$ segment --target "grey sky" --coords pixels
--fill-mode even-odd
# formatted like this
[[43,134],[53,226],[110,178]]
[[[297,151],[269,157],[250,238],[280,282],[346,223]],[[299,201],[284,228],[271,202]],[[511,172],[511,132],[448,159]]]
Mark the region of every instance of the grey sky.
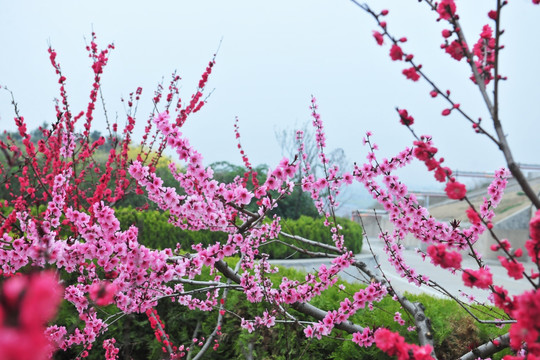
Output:
[[[370,34],[376,27],[373,19],[347,0],[249,1],[111,1],[0,1],[0,84],[11,88],[31,128],[54,118],[53,98],[58,94],[57,80],[48,60],[47,43],[53,44],[65,75],[72,109],[85,110],[91,83],[90,63],[84,48],[93,26],[101,46],[113,41],[116,47],[103,77],[103,89],[109,113],[118,115],[121,124],[125,117],[120,98],[140,86],[144,89],[138,115],[139,135],[150,111],[151,97],[158,82],[176,69],[183,78],[181,92],[185,98],[192,94],[205,67],[223,36],[223,41],[208,88],[215,91],[202,111],[189,119],[183,131],[204,156],[207,163],[222,160],[240,163],[233,131],[234,117],[239,116],[243,145],[253,163],[277,164],[282,155],[274,136],[274,129],[299,125],[308,120],[310,95],[314,94],[319,99],[319,109],[326,127],[329,148],[343,147],[350,161],[364,162],[367,151],[360,143],[365,131],[372,130],[383,155],[391,155],[412,144],[412,136],[399,122],[394,107],[407,108],[416,119],[415,130],[420,134],[432,134],[448,166],[462,170],[492,171],[504,164],[494,145],[474,133],[466,121],[457,115],[441,118],[440,113],[446,106],[441,99],[430,99],[428,85],[421,81],[413,84],[400,73],[406,64],[392,62],[388,55],[389,47],[378,47]],[[532,5],[530,0],[513,0],[505,10],[501,73],[510,79],[502,85],[501,116],[519,162],[538,163],[540,113],[537,109],[539,94],[538,48],[540,7]],[[389,8],[388,28],[395,35],[409,37],[404,46],[443,89],[451,89],[455,99],[472,117],[488,119],[487,111],[471,82],[465,62],[457,63],[441,50],[443,23],[435,21],[437,16],[416,0],[370,1],[373,9]],[[457,6],[470,45],[476,41],[494,1],[458,1]],[[419,165],[404,175],[416,188],[437,186],[432,176]],[[14,129],[8,93],[2,92],[0,96],[0,129]],[[103,127],[101,111],[97,111],[96,128]]]

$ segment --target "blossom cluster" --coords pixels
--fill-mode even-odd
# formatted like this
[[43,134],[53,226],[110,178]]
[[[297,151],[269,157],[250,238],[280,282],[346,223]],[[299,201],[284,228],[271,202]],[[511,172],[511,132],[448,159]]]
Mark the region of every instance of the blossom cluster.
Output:
[[[195,276],[202,265],[197,259],[185,259],[172,262],[168,260],[173,254],[172,250],[154,251],[137,243],[137,230],[134,226],[123,232],[110,206],[123,197],[132,183],[127,172],[129,146],[135,121],[135,114],[130,114],[121,137],[116,134],[118,127],[116,123],[109,127],[109,142],[112,146],[105,167],[101,168],[93,158],[96,150],[107,142],[103,136],[92,142],[89,136],[102,73],[113,45],[99,51],[93,33],[92,40],[87,49],[93,64],[94,80],[87,109],[74,116],[70,109],[65,88],[66,78],[63,74],[55,51],[49,47],[50,60],[59,78],[61,98],[56,107],[58,121],[53,125],[52,130],[41,129],[43,136],[36,144],[27,129],[25,121],[15,106],[17,128],[22,140],[22,145],[8,135],[5,140],[0,140],[0,147],[7,151],[9,161],[19,161],[17,157],[23,157],[25,165],[20,168],[0,166],[0,174],[9,193],[2,206],[14,208],[7,217],[2,216],[0,231],[0,272],[7,276],[21,272],[28,265],[43,267],[53,266],[63,271],[76,274],[77,283],[68,285],[63,293],[64,299],[72,304],[83,324],[83,328],[68,329],[61,325],[50,326],[45,332],[54,346],[43,353],[40,344],[26,347],[39,355],[57,348],[65,349],[78,344],[83,346],[82,357],[86,356],[93,343],[107,328],[107,323],[99,317],[97,308],[111,304],[124,313],[141,312],[154,306],[160,298],[184,291],[182,285],[169,285],[172,278],[186,275]],[[211,310],[216,303],[215,292],[209,292],[206,300],[190,296],[178,297],[179,302],[190,307]],[[41,308],[32,292],[27,292],[29,301],[21,303],[21,315]],[[24,330],[29,342],[37,340],[35,326]],[[86,114],[86,122],[80,135],[75,129],[75,123]],[[42,287],[32,275],[29,285],[39,291]],[[22,284],[23,277],[16,276],[5,284]],[[105,344],[112,359],[117,353],[110,342]],[[203,87],[211,71],[211,63],[199,85]],[[10,189],[12,176],[21,185],[16,189]],[[31,208],[44,203],[46,209],[37,213]],[[51,313],[48,303],[42,306],[44,316]],[[139,87],[135,93],[135,101],[139,100],[142,91]],[[18,334],[18,327],[8,327],[12,334]],[[15,304],[10,304],[10,319],[15,310]],[[37,332],[43,336],[45,322]],[[51,293],[49,300],[56,301],[57,296]],[[130,94],[129,109],[134,105]],[[2,337],[8,342],[16,337]],[[194,110],[203,106],[197,101]],[[51,292],[57,288],[49,283]],[[11,351],[7,344],[2,350]],[[14,343],[23,343],[22,337]],[[42,343],[49,344],[44,336]],[[146,129],[146,137],[152,129]],[[137,156],[143,162],[142,155]]]
[[[310,325],[303,330],[307,338],[315,337],[320,340],[322,336],[329,335],[336,324],[339,324],[344,322],[359,310],[365,308],[367,304],[369,309],[374,309],[371,305],[372,302],[380,302],[387,293],[386,288],[379,283],[371,283],[366,289],[362,289],[355,293],[352,301],[348,298],[341,302],[338,310],[330,311],[328,312],[322,321],[320,321],[312,326]],[[370,332],[365,332],[353,334],[353,339],[356,338],[359,345],[364,344],[365,347],[372,343],[371,336],[366,336]]]
[[432,359],[431,353],[433,350],[430,345],[421,346],[406,343],[404,338],[398,334],[384,328],[380,328],[375,332],[374,336],[377,347],[386,353],[391,356],[396,356],[398,360],[406,360],[410,359],[423,360],[427,360]]
[[[158,144],[156,154],[144,150],[132,161],[127,157],[135,122],[136,104],[143,90],[139,88],[129,96],[126,126],[120,137],[117,122],[108,127],[111,147],[104,169],[92,160],[96,149],[105,143],[104,137],[90,143],[89,137],[102,74],[113,45],[99,51],[93,34],[89,48],[94,80],[87,109],[74,116],[71,112],[65,88],[66,81],[53,49],[49,49],[50,60],[58,76],[60,99],[56,107],[58,121],[53,130],[42,130],[45,139],[33,144],[23,117],[16,112],[15,122],[23,145],[10,138],[0,142],[0,148],[26,161],[9,175],[17,180],[19,193],[12,189],[4,206],[14,207],[0,228],[0,266],[4,275],[11,276],[3,283],[0,301],[0,358],[44,358],[54,350],[82,346],[81,357],[86,357],[94,342],[108,330],[109,323],[101,315],[101,307],[110,306],[121,313],[146,313],[157,340],[171,359],[184,357],[189,350],[185,345],[174,346],[155,308],[160,300],[168,298],[191,310],[212,311],[219,308],[220,317],[225,316],[224,301],[218,306],[221,289],[235,281],[249,302],[265,304],[265,310],[249,319],[242,318],[241,326],[251,333],[258,328],[275,326],[280,317],[293,317],[287,310],[305,305],[335,284],[340,273],[357,263],[352,252],[345,248],[343,235],[334,215],[341,187],[358,181],[388,213],[394,229],[380,233],[388,259],[400,277],[419,286],[430,285],[429,277],[408,266],[403,255],[403,239],[410,234],[425,244],[432,263],[453,272],[461,271],[464,285],[492,291],[494,303],[516,321],[510,328],[511,347],[539,357],[539,297],[536,289],[511,298],[505,288],[496,285],[489,266],[483,263],[474,246],[481,234],[492,227],[495,207],[500,203],[509,173],[504,169],[498,170],[478,211],[472,206],[466,211],[471,225],[447,224],[433,218],[395,173],[415,159],[424,163],[438,181],[446,184],[445,191],[449,199],[466,200],[466,188],[453,177],[450,168],[442,166],[444,159],[435,157],[438,151],[430,136],[422,136],[394,157],[379,159],[369,132],[363,142],[370,145],[366,163],[355,165],[351,174],[333,163],[326,152],[326,136],[316,100],[312,96],[310,108],[321,173],[316,174],[305,153],[301,131],[297,135],[299,156],[293,160],[284,158],[269,171],[264,182],[259,183],[240,142],[238,146],[247,172],[229,184],[215,180],[213,169],[204,165],[203,157],[179,131],[189,115],[200,110],[205,103],[203,92],[216,60],[209,61],[198,84],[197,90],[184,105],[179,95],[179,76],[174,73],[166,93],[161,85],[153,96],[154,106],[165,108],[148,119],[141,145]],[[320,246],[335,253],[331,263],[306,274],[302,281],[282,278],[276,282],[269,275],[280,271],[271,265],[262,245],[279,238],[282,220],[276,216],[264,221],[297,186],[311,197],[320,215],[324,217],[333,245]],[[151,250],[138,242],[138,230],[134,225],[122,231],[112,206],[130,191],[143,195],[169,215],[169,222],[180,229],[221,231],[226,234],[224,241],[209,245],[193,244],[191,249]],[[458,61],[466,57],[479,74],[473,74],[472,80],[487,85],[495,76],[496,39],[490,26],[485,25],[476,44],[469,50],[457,22],[459,18],[454,0],[442,0],[431,5],[440,18],[453,26],[442,31],[445,52]],[[335,328],[349,325],[353,315],[366,307],[372,310],[393,288],[374,277],[367,287],[345,297],[335,310],[325,311],[304,328],[305,337],[318,339],[331,335]],[[430,359],[433,347],[407,344],[402,336],[387,329],[358,326],[352,333],[352,341],[360,346],[376,346],[389,355],[402,359]],[[412,55],[401,48],[408,39],[391,37],[385,19],[388,10],[375,14],[380,30],[372,33],[378,45],[390,40],[389,55],[392,61],[403,61],[409,64],[401,73],[413,82],[426,77]],[[538,273],[527,274],[518,259],[523,255],[522,249],[513,249],[507,239],[501,239],[493,248],[505,254],[498,258],[513,279],[537,279]],[[84,327],[71,329],[59,324],[46,327],[62,297],[75,309]],[[157,162],[166,147],[175,151],[178,164],[171,162],[169,168],[181,191],[168,187],[155,171]],[[540,211],[530,222],[531,239],[525,244],[529,257],[538,265],[540,248]],[[62,290],[55,275],[48,271],[23,276],[17,275],[29,265],[36,267],[54,267],[77,278]],[[195,284],[206,266],[214,277],[199,297],[186,290],[184,284]],[[462,109],[436,86],[430,93],[433,98],[441,94],[451,105],[441,113],[447,116]],[[461,269],[462,252],[466,248],[478,262],[478,269]],[[103,341],[107,359],[117,359],[119,351],[114,338]],[[406,109],[397,109],[401,123],[410,129],[415,120]],[[238,268],[233,272],[224,260],[234,255],[240,255]],[[75,132],[75,123],[84,116],[86,120],[82,134]],[[400,313],[396,312],[393,319],[400,325],[406,325]],[[36,215],[31,208],[45,204],[45,210]],[[203,346],[203,337],[193,339],[193,345]],[[99,179],[88,186],[87,180],[91,174]],[[490,12],[490,19],[498,19],[499,14]],[[234,124],[236,136],[240,138],[238,124]],[[220,281],[223,274],[229,279],[227,284]],[[249,175],[253,186],[248,189]]]
[[419,80],[421,76],[419,72],[422,67],[421,63],[417,65],[413,62],[414,55],[405,53],[399,44],[407,41],[407,37],[402,37],[398,39],[395,38],[390,35],[387,30],[387,25],[386,21],[380,21],[379,16],[388,16],[388,10],[383,10],[377,17],[378,24],[382,32],[378,31],[373,31],[373,35],[378,45],[382,46],[384,43],[384,36],[388,37],[392,43],[389,53],[389,55],[392,61],[404,61],[410,63],[411,67],[402,70],[402,74],[408,79],[415,82]]
[[[169,334],[165,330],[165,325],[155,309],[147,309],[146,313],[152,329],[154,330],[154,334],[158,342],[163,344],[162,350],[164,354],[168,354],[170,359],[179,359],[184,357],[189,349],[182,345],[178,347],[171,343]],[[196,340],[194,338],[194,343]]]
[[117,360],[118,358],[119,349],[115,346],[116,340],[113,338],[109,339],[108,339],[103,342],[103,348],[106,350],[105,357],[106,360]]
[[[76,329],[70,333],[65,327],[54,325],[46,333],[63,349],[78,344],[89,347],[108,326],[98,315],[96,307],[112,304],[125,313],[146,311],[156,317],[153,308],[161,297],[166,296],[191,309],[210,311],[217,305],[218,290],[209,290],[205,301],[184,293],[182,282],[171,287],[171,279],[193,279],[200,274],[204,266],[213,268],[226,257],[239,252],[243,255],[240,276],[240,284],[248,300],[254,302],[264,301],[276,308],[296,303],[306,303],[336,283],[338,273],[354,263],[354,256],[344,248],[339,226],[332,222],[322,200],[325,190],[330,205],[336,205],[335,198],[340,186],[356,180],[363,184],[390,214],[390,219],[396,226],[392,234],[384,234],[390,261],[402,276],[419,285],[428,280],[406,265],[399,240],[410,232],[424,241],[437,244],[428,251],[434,262],[444,267],[458,268],[459,262],[453,252],[446,252],[447,248],[462,249],[469,243],[474,243],[483,229],[482,223],[473,224],[470,229],[458,230],[430,218],[414,197],[392,172],[408,164],[414,158],[414,151],[408,148],[393,158],[377,160],[374,143],[368,164],[356,165],[353,173],[339,176],[337,167],[326,167],[324,177],[316,181],[306,170],[309,166],[304,164],[303,188],[317,202],[319,211],[325,216],[337,249],[341,251],[341,255],[333,259],[330,267],[322,266],[313,274],[307,274],[303,283],[283,278],[279,284],[273,284],[267,275],[275,271],[258,248],[262,243],[277,237],[280,231],[279,219],[252,227],[254,220],[261,219],[279,203],[270,195],[272,190],[285,197],[294,186],[291,180],[300,165],[283,160],[269,175],[263,184],[250,191],[240,179],[230,184],[220,183],[213,179],[212,169],[203,167],[202,157],[181,134],[177,125],[171,122],[168,113],[163,112],[154,117],[154,122],[169,146],[176,150],[179,160],[186,162],[185,171],[181,172],[173,164],[169,168],[184,191],[181,195],[173,188],[163,186],[163,182],[150,167],[134,160],[128,171],[146,193],[148,198],[171,215],[170,222],[182,228],[219,230],[229,233],[227,243],[205,246],[193,244],[194,255],[174,257],[171,249],[159,251],[149,249],[137,243],[137,229],[133,226],[122,232],[112,209],[104,201],[94,202],[87,213],[71,207],[67,186],[73,176],[70,168],[54,177],[50,200],[39,223],[28,211],[16,211],[16,218],[26,238],[3,234],[3,241],[12,247],[2,249],[1,265],[5,273],[14,273],[29,262],[38,265],[52,264],[61,269],[79,274],[79,283],[66,287],[64,298],[73,304],[85,326],[84,330]],[[344,323],[359,310],[384,297],[388,291],[381,283],[373,283],[341,302],[339,310],[330,311],[318,322],[305,328],[305,336],[319,338],[330,335],[335,326]],[[353,335],[353,340],[364,347],[379,342],[378,346],[391,354],[412,351],[421,354],[430,349],[407,346],[397,338],[389,345],[369,329]],[[505,184],[506,172],[500,171],[479,214],[489,221]],[[270,327],[276,324],[276,312],[267,310],[253,321],[243,320],[243,327],[251,331],[260,326]],[[312,101],[314,124],[320,131],[317,139],[321,153],[320,160],[325,165],[324,140],[321,117],[315,112],[316,102]],[[155,320],[151,321],[165,347],[172,346]],[[69,226],[73,233],[64,240],[58,236],[61,226]],[[259,210],[254,213],[243,211],[256,198]],[[465,280],[483,288],[484,282]],[[172,352],[182,354],[184,347],[174,348]],[[98,269],[102,269],[107,278],[100,278]],[[463,273],[472,276],[477,273],[467,270]],[[382,186],[375,180],[382,176]],[[262,260],[255,262],[255,256],[262,256]],[[109,356],[116,356],[112,349]]]
[[5,280],[0,289],[0,359],[9,359],[27,360],[36,359],[48,359],[54,347],[44,333],[46,324],[55,316],[62,297],[62,289],[58,282],[56,274],[52,271],[44,271],[25,275],[18,274]]

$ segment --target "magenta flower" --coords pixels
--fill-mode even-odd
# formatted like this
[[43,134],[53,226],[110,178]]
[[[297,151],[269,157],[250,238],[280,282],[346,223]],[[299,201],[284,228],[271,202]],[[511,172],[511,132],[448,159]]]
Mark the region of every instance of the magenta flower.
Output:
[[443,268],[453,268],[457,269],[461,267],[462,258],[460,252],[448,252],[445,244],[439,244],[437,245],[430,245],[427,249],[427,251],[432,260],[434,264],[439,265]]
[[417,71],[417,68],[413,67],[405,69],[401,72],[406,76],[407,79],[414,81],[418,81],[420,78],[420,76]]
[[391,46],[390,52],[390,56],[393,61],[403,60],[403,55],[404,55],[402,50],[401,47],[395,44]]
[[456,6],[454,2],[454,0],[442,0],[439,4],[437,8],[437,12],[438,12],[441,19],[450,20],[455,14],[456,10]]
[[92,300],[99,306],[104,306],[108,305],[112,303],[117,291],[117,287],[115,284],[105,281],[100,282],[96,282],[90,286],[89,291],[89,295]]
[[463,280],[465,285],[469,287],[477,287],[482,289],[486,289],[493,284],[492,275],[490,271],[485,268],[481,268],[478,270],[467,269],[463,270],[462,280]]
[[466,189],[465,185],[456,181],[449,181],[446,186],[445,191],[448,197],[448,198],[452,199],[459,200],[463,199],[466,195]]
[[383,36],[380,32],[376,31],[373,31],[373,35],[378,45],[383,45],[384,40]]

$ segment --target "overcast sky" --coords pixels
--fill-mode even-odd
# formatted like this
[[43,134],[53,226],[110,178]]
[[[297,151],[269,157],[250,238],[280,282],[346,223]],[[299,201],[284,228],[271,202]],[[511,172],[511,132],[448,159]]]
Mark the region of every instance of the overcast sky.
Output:
[[[102,80],[109,114],[117,115],[121,124],[126,116],[120,100],[141,85],[144,89],[138,116],[138,136],[151,109],[151,98],[157,84],[175,70],[183,77],[181,92],[185,99],[195,91],[199,78],[223,37],[222,44],[207,89],[215,89],[204,109],[188,119],[183,132],[204,156],[206,163],[223,160],[240,163],[233,130],[234,118],[239,117],[243,146],[254,164],[264,163],[274,166],[283,156],[274,135],[275,129],[294,128],[309,120],[310,95],[316,95],[326,129],[329,148],[343,147],[350,162],[364,162],[367,151],[360,143],[365,132],[371,129],[383,155],[392,155],[412,144],[413,138],[399,122],[394,107],[407,108],[416,119],[415,130],[420,134],[431,134],[448,166],[458,170],[492,171],[505,163],[495,146],[472,131],[470,125],[458,115],[439,116],[446,105],[440,98],[431,99],[428,93],[432,89],[424,82],[411,83],[400,73],[405,64],[390,61],[387,47],[378,47],[371,35],[376,26],[372,18],[348,0],[201,1],[76,1],[72,0],[24,1],[0,0],[0,85],[7,85],[14,93],[22,113],[32,128],[56,118],[52,99],[58,95],[57,79],[48,59],[48,42],[55,48],[65,76],[73,113],[85,109],[92,79],[85,47],[93,27],[101,47],[113,41],[116,46]],[[503,15],[504,49],[501,56],[501,74],[510,78],[501,87],[501,117],[517,160],[524,163],[538,163],[540,126],[539,97],[540,72],[538,68],[540,29],[540,7],[532,5],[530,0],[512,0]],[[403,50],[413,53],[425,72],[444,89],[451,89],[455,101],[474,118],[488,119],[486,108],[468,77],[470,73],[464,61],[457,63],[440,49],[444,25],[426,5],[415,0],[369,1],[375,10],[389,9],[388,28],[394,35],[409,37]],[[487,12],[496,1],[457,1],[457,6],[469,44],[476,42],[483,24],[488,23]],[[430,174],[424,172],[421,165],[404,174],[412,187],[429,188],[437,185]],[[13,111],[6,91],[0,93],[0,128],[12,130]],[[97,111],[96,129],[104,130],[102,115]]]

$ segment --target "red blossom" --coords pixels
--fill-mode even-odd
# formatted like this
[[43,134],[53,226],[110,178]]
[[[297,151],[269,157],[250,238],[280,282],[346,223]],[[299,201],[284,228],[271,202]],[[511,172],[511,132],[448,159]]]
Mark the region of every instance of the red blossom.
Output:
[[493,281],[491,272],[485,268],[481,268],[478,270],[467,269],[463,270],[462,279],[465,285],[469,287],[477,287],[482,289],[486,289],[493,284]]
[[375,342],[377,347],[386,353],[391,356],[396,355],[399,357],[401,357],[407,354],[407,345],[403,337],[396,333],[384,328],[379,328],[375,333]]
[[494,302],[496,306],[502,309],[507,313],[511,313],[514,307],[513,301],[509,295],[507,290],[500,286],[494,286]]
[[[482,31],[478,40],[472,48],[472,52],[476,59],[475,64],[481,77],[486,85],[493,79],[495,56],[495,40],[493,37],[493,29],[488,25],[484,25]],[[471,79],[476,83],[476,78],[471,75]]]
[[452,172],[452,171],[450,168],[446,167],[441,167],[438,162],[437,165],[434,176],[437,181],[441,182],[445,182],[447,178],[447,177],[451,176]]
[[446,20],[450,20],[455,14],[456,10],[456,6],[454,2],[454,0],[442,0],[439,4],[437,8],[437,12],[439,13],[440,18]]
[[409,112],[405,109],[398,109],[398,112],[400,116],[400,121],[402,125],[408,126],[412,125],[414,122],[414,118],[407,113]]
[[442,244],[436,245],[431,245],[427,248],[427,252],[432,259],[434,264],[439,265],[443,268],[453,268],[457,269],[461,267],[462,257],[460,253],[455,251],[451,252],[447,251],[446,245]]
[[517,322],[511,325],[509,333],[510,333],[510,344],[512,348],[517,350],[522,347],[522,342],[526,343],[528,354],[527,358],[531,358],[540,356],[540,343],[537,341],[540,336],[540,292],[537,290],[532,290],[515,297],[514,304],[514,308],[511,314],[512,316]]
[[414,141],[413,145],[414,143],[415,147],[413,152],[415,157],[421,161],[426,161],[433,157],[436,153],[437,153],[438,149],[432,146],[430,142],[418,141]]
[[509,261],[506,257],[502,256],[498,256],[498,258],[501,264],[507,271],[509,276],[517,280],[523,278],[524,266],[520,263],[514,260],[515,261]]
[[471,224],[478,225],[481,223],[481,220],[478,214],[473,208],[469,207],[466,211],[467,216]]
[[447,53],[453,58],[459,61],[464,57],[465,53],[463,47],[463,46],[460,41],[456,40],[455,40],[449,44],[445,49],[446,53]]
[[525,246],[529,256],[534,263],[540,263],[540,243],[531,239],[526,241]]
[[466,195],[466,189],[465,185],[456,181],[449,181],[446,186],[445,191],[449,199],[459,200],[463,199]]
[[540,262],[540,209],[535,214],[530,220],[529,227],[530,239],[526,241],[525,246],[529,256],[533,262],[538,263]]
[[485,39],[489,39],[491,38],[493,33],[493,29],[488,25],[484,25],[481,34],[480,32],[480,37]]
[[442,36],[445,38],[449,38],[452,34],[452,31],[447,29],[444,29],[442,32]]
[[384,41],[384,37],[383,36],[380,32],[376,31],[373,31],[373,35],[378,45],[383,45]]
[[414,67],[410,67],[412,68],[405,69],[401,72],[406,76],[406,78],[411,80],[413,81],[417,81],[420,79],[420,75],[418,73],[416,68]]
[[390,52],[390,56],[393,61],[395,61],[402,60],[404,55],[402,50],[401,47],[395,44],[391,46]]
[[[440,162],[433,158],[430,158],[425,161],[425,163],[428,170],[429,171],[433,171],[431,170],[439,169],[440,165]],[[434,176],[437,177],[437,174]]]
[[376,346],[390,356],[397,356],[398,360],[403,360],[413,358],[419,360],[432,360],[431,353],[433,349],[430,345],[421,346],[406,343],[404,338],[399,334],[384,328],[379,328],[375,333],[375,340]]
[[531,219],[529,224],[529,228],[530,234],[531,239],[537,242],[540,242],[540,211],[539,209]]

